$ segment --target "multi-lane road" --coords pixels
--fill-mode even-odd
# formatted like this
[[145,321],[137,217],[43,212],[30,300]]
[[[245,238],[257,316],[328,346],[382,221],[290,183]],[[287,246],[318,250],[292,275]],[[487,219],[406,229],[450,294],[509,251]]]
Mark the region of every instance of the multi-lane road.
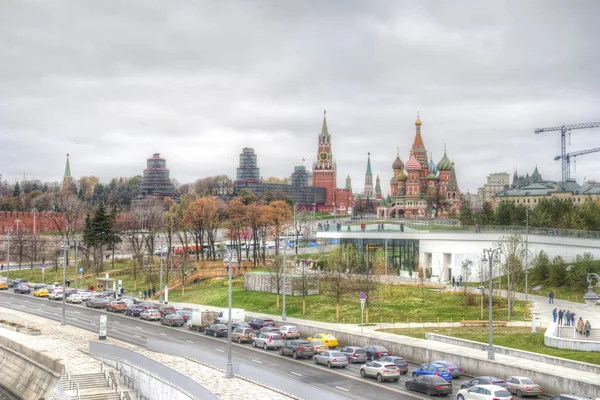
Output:
[[[233,360],[253,365],[257,368],[296,381],[298,385],[310,385],[350,399],[378,398],[383,399],[423,399],[427,396],[407,391],[404,386],[405,381],[411,379],[410,374],[402,375],[399,382],[386,382],[380,383],[375,380],[361,378],[359,372],[360,364],[352,364],[344,369],[328,369],[324,366],[313,365],[312,360],[294,360],[290,357],[284,357],[274,350],[267,351],[254,348],[250,345],[233,343]],[[98,333],[99,315],[104,314],[108,315],[108,336],[145,347],[147,338],[153,338],[173,341],[196,347],[204,352],[225,356],[227,349],[227,338],[213,338],[189,330],[184,327],[174,328],[161,325],[157,322],[149,322],[120,314],[107,313],[104,309],[91,309],[81,305],[67,304],[67,324]],[[0,295],[0,306],[17,310],[54,320],[60,321],[62,303],[42,298],[2,291]],[[453,380],[454,393],[458,392],[462,378]],[[224,364],[217,367],[224,368]]]

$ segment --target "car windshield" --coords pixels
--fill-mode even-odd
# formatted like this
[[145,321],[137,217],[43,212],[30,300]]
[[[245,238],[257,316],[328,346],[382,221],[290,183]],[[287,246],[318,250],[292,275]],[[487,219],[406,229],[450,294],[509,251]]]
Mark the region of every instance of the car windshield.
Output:
[[396,369],[399,367],[395,364],[387,364],[383,367],[387,368],[392,369]]
[[274,340],[281,340],[281,336],[277,334],[275,335],[271,335],[271,338]]
[[402,358],[395,358],[393,361],[394,363],[399,364],[405,364],[406,362],[406,360]]
[[448,368],[440,366],[438,366],[437,369],[438,372],[447,372],[449,371]]
[[500,398],[501,397],[509,397],[512,395],[506,390],[499,390],[494,392],[496,397]]
[[332,357],[345,357],[345,355],[340,352],[336,351],[333,351],[330,353]]
[[520,380],[524,384],[532,385],[535,384],[531,379],[525,378]]
[[354,349],[354,353],[359,354],[364,354],[367,352],[363,349]]

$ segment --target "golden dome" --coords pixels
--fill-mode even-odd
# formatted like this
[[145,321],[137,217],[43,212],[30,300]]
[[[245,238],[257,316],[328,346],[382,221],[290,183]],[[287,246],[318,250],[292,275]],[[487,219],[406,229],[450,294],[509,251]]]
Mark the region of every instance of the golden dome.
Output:
[[420,126],[421,124],[421,122],[419,117],[419,113],[417,113],[417,118],[415,122],[415,125]]

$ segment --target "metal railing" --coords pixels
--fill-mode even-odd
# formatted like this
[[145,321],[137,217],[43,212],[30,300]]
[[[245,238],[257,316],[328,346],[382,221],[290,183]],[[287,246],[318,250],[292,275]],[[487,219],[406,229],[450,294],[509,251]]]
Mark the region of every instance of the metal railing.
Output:
[[67,379],[69,386],[69,390],[73,391],[74,389],[75,393],[76,400],[80,400],[79,387],[79,386],[71,377],[66,366],[64,368],[65,375]]

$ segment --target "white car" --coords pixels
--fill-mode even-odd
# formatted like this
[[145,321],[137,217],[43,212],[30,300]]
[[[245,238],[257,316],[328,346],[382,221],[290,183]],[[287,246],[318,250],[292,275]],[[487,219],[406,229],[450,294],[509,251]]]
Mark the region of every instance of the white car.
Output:
[[495,399],[504,400],[513,400],[511,393],[505,388],[500,386],[494,385],[477,385],[467,389],[462,389],[458,391],[456,399],[459,400],[491,400]]
[[50,300],[62,300],[63,296],[63,294],[62,290],[54,290],[50,292],[48,298]]
[[78,294],[81,295],[83,301],[87,301],[88,299],[92,297],[92,292],[90,291],[78,291]]
[[68,296],[65,301],[68,303],[76,303],[80,304],[83,302],[83,298],[81,294],[77,293],[75,293]]

